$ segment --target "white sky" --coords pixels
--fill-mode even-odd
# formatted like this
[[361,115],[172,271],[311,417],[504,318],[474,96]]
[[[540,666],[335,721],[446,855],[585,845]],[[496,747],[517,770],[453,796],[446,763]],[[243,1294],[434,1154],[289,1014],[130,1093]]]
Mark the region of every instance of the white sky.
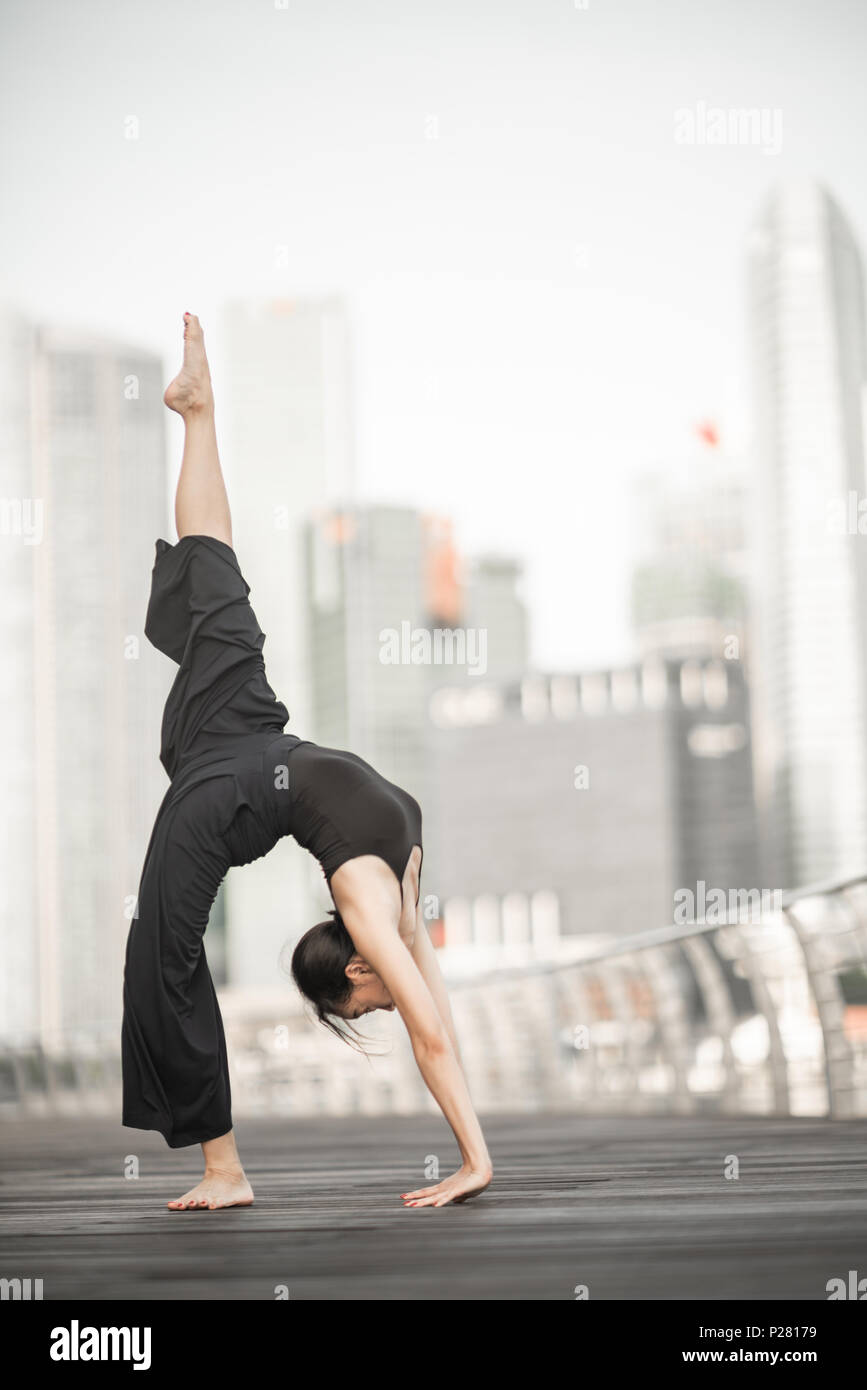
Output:
[[[35,317],[104,331],[161,352],[172,374],[179,359],[180,315],[188,307],[217,328],[219,306],[228,297],[345,292],[353,315],[360,475],[368,497],[423,505],[454,515],[464,549],[505,549],[525,558],[538,665],[567,668],[629,657],[628,582],[633,545],[629,482],[634,471],[683,452],[696,419],[714,417],[734,454],[747,447],[748,391],[742,275],[745,232],[765,191],[780,178],[807,173],[822,179],[867,241],[867,7],[856,0],[643,0],[590,0],[586,11],[567,0],[291,0],[280,10],[269,0],[102,0],[0,0],[0,295]],[[699,104],[780,109],[784,143],[778,157],[754,147],[687,147],[674,142],[674,111]],[[208,342],[218,392],[221,345],[214,331]],[[139,119],[140,139],[124,140],[124,119]],[[274,264],[278,245],[289,246],[289,267]],[[425,138],[435,115],[439,138]]]

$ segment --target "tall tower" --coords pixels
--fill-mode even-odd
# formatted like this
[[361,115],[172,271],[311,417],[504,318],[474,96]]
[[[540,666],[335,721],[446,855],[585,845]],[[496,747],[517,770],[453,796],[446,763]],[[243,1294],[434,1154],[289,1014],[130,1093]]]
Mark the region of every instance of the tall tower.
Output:
[[386,778],[399,782],[423,803],[425,798],[427,702],[435,673],[430,664],[409,659],[410,651],[392,653],[384,646],[391,634],[398,643],[403,634],[431,627],[431,524],[412,508],[369,505],[326,514],[312,520],[307,530],[308,556],[307,591],[310,608],[315,701],[314,739],[327,746],[346,748],[371,762]]
[[634,492],[642,540],[639,560],[632,579],[632,624],[642,657],[662,654],[673,658],[712,656],[732,660],[743,659],[748,605],[748,522],[752,489],[738,462],[719,447],[715,432],[708,426],[709,441],[703,434],[665,468],[639,477]]
[[35,327],[20,314],[6,309],[0,312],[0,591],[0,646],[3,654],[0,663],[0,763],[4,771],[4,790],[0,808],[0,976],[0,1037],[32,1039],[39,1032],[40,1002],[38,935],[38,875],[36,857],[36,780],[34,774],[35,711],[33,682],[35,633],[35,550],[44,516],[40,498],[34,497],[32,466],[33,415],[31,408],[31,382],[35,353]]
[[[526,672],[527,614],[516,588],[521,565],[507,556],[488,557],[463,565],[452,538],[450,520],[404,507],[377,505],[328,512],[310,522],[307,532],[307,591],[310,605],[316,718],[311,736],[324,745],[351,749],[417,798],[423,811],[425,893],[436,892],[444,830],[450,819],[449,791],[435,769],[436,729],[431,720],[431,704],[440,687],[457,687],[484,696],[494,682],[518,678]],[[477,640],[479,628],[484,630],[484,646]]]
[[493,681],[513,680],[526,674],[529,663],[529,629],[527,612],[520,594],[520,584],[523,574],[523,563],[514,556],[488,554],[475,557],[468,567],[465,589],[465,621],[468,627],[487,633],[486,654],[486,678]]
[[16,315],[3,315],[0,335],[11,380],[27,383],[19,398],[0,400],[3,433],[10,446],[4,473],[4,531],[1,548],[4,577],[4,757],[9,757],[2,840],[3,947],[15,993],[5,997],[0,1030],[6,1035],[35,1037],[50,1048],[84,1036],[112,1039],[120,1025],[123,952],[150,829],[166,785],[158,760],[164,658],[150,648],[143,633],[155,539],[165,531],[166,475],[162,363],[136,348],[68,329],[30,326]]
[[776,189],[760,211],[749,241],[749,299],[755,391],[755,437],[759,500],[755,547],[758,617],[754,640],[757,794],[763,818],[766,873],[778,886],[793,887],[867,868],[867,536],[846,528],[850,498],[865,499],[865,463],[862,407],[865,376],[865,325],[861,257],[841,209],[824,189],[812,183],[796,183]]

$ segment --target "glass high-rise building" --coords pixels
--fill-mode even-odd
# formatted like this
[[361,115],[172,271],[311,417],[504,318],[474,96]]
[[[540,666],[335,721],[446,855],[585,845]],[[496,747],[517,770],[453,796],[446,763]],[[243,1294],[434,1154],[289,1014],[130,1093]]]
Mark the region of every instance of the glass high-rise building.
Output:
[[766,878],[791,888],[867,867],[867,539],[850,522],[865,494],[864,426],[865,326],[861,255],[845,216],[829,192],[809,181],[780,186],[768,197],[752,229],[749,244],[749,307],[755,393],[755,447],[759,500],[755,538],[757,625],[753,641],[757,792],[763,819]]
[[739,463],[716,445],[697,441],[663,468],[639,476],[634,491],[640,541],[632,583],[632,621],[641,657],[663,654],[674,657],[711,655],[733,660],[744,660],[748,598],[748,521],[752,502],[750,483]]
[[31,324],[11,310],[0,317],[4,387],[0,402],[0,428],[4,440],[2,566],[4,804],[0,845],[0,879],[4,886],[0,923],[5,983],[0,1010],[0,1034],[11,1041],[36,1041],[55,1049],[85,1038],[114,1039],[120,1027],[124,949],[150,830],[166,785],[158,760],[164,658],[152,649],[143,634],[155,540],[166,527],[166,468],[162,363],[158,357],[132,346],[73,330]]
[[[436,894],[446,827],[453,819],[449,790],[440,786],[436,755],[437,731],[429,715],[440,687],[463,689],[472,702],[477,692],[483,701],[493,682],[519,679],[527,667],[528,619],[517,586],[521,566],[508,556],[485,556],[464,562],[455,545],[449,519],[406,507],[370,505],[336,511],[310,523],[307,532],[307,587],[310,609],[315,714],[311,736],[324,745],[351,749],[419,799],[424,817],[424,891]],[[470,775],[472,754],[464,770]]]
[[0,920],[0,1038],[31,1036],[38,1032],[40,1009],[36,843],[36,780],[34,774],[35,713],[33,696],[35,624],[35,532],[27,534],[41,515],[34,492],[32,454],[34,426],[30,397],[36,329],[21,315],[9,309],[0,312],[0,587],[0,638],[3,655],[0,664],[0,742],[4,787],[0,820]]

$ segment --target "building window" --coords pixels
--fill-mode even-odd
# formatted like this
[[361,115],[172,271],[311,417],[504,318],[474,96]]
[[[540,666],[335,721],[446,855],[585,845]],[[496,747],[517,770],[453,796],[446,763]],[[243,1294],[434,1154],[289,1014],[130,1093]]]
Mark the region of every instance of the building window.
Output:
[[532,941],[535,948],[543,951],[560,940],[559,904],[557,895],[550,891],[542,890],[532,894],[531,907]]
[[664,662],[657,660],[650,660],[642,666],[641,676],[642,698],[647,707],[653,709],[661,709],[665,707],[668,695],[668,681],[666,668]]
[[443,916],[444,920],[444,938],[446,947],[462,947],[472,943],[472,922],[470,906],[465,898],[454,898],[448,900],[445,904]]
[[704,701],[709,709],[719,709],[724,707],[728,700],[728,677],[726,669],[723,663],[719,661],[709,662],[704,670],[703,677]]
[[549,712],[549,702],[546,682],[541,679],[527,676],[521,683],[521,707],[524,718],[532,722],[538,722],[545,719]]
[[581,675],[581,703],[584,714],[594,715],[602,713],[607,709],[609,700],[608,679],[606,673]]
[[738,751],[745,747],[747,740],[747,731],[742,723],[722,724],[695,724],[689,731],[687,738],[690,753],[695,757],[712,758],[721,758]]
[[465,724],[481,724],[493,722],[501,716],[503,707],[502,693],[492,686],[476,686],[463,693],[462,705]]
[[472,917],[473,921],[472,933],[473,943],[478,946],[485,947],[498,946],[500,942],[499,903],[493,895],[485,894],[476,898],[473,903]]
[[429,703],[429,714],[433,723],[444,728],[479,725],[496,721],[504,711],[503,693],[494,686],[480,686],[467,690],[454,687],[444,687],[434,692]]
[[636,671],[632,668],[613,672],[611,678],[611,694],[613,708],[619,712],[627,712],[635,708],[638,702],[638,688]]
[[550,682],[551,711],[556,719],[569,720],[577,716],[580,706],[577,682],[575,678],[570,676],[553,676]]
[[526,895],[519,893],[509,893],[503,898],[502,907],[503,944],[508,947],[529,945],[530,941],[530,909]]
[[696,661],[685,661],[681,667],[680,674],[680,691],[683,704],[690,708],[698,707],[703,701],[703,674],[701,664]]

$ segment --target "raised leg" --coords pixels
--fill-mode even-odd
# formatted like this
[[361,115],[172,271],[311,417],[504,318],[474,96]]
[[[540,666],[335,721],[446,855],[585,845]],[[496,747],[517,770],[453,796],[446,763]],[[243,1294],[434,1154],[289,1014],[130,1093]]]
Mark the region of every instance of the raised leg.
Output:
[[[183,367],[165,390],[164,403],[182,417],[185,428],[181,472],[175,494],[175,521],[179,540],[186,535],[209,535],[232,546],[232,518],[218,451],[214,414],[214,396],[201,325],[195,314],[184,314],[183,319]],[[204,1178],[180,1198],[167,1204],[171,1211],[193,1211],[197,1208],[249,1207],[254,1195],[239,1159],[233,1129],[200,1145],[204,1158]]]
[[175,519],[179,539],[186,535],[210,535],[232,546],[231,514],[217,447],[213,393],[201,326],[197,316],[185,313],[183,366],[166,390],[163,402],[185,420],[185,441],[175,501]]

